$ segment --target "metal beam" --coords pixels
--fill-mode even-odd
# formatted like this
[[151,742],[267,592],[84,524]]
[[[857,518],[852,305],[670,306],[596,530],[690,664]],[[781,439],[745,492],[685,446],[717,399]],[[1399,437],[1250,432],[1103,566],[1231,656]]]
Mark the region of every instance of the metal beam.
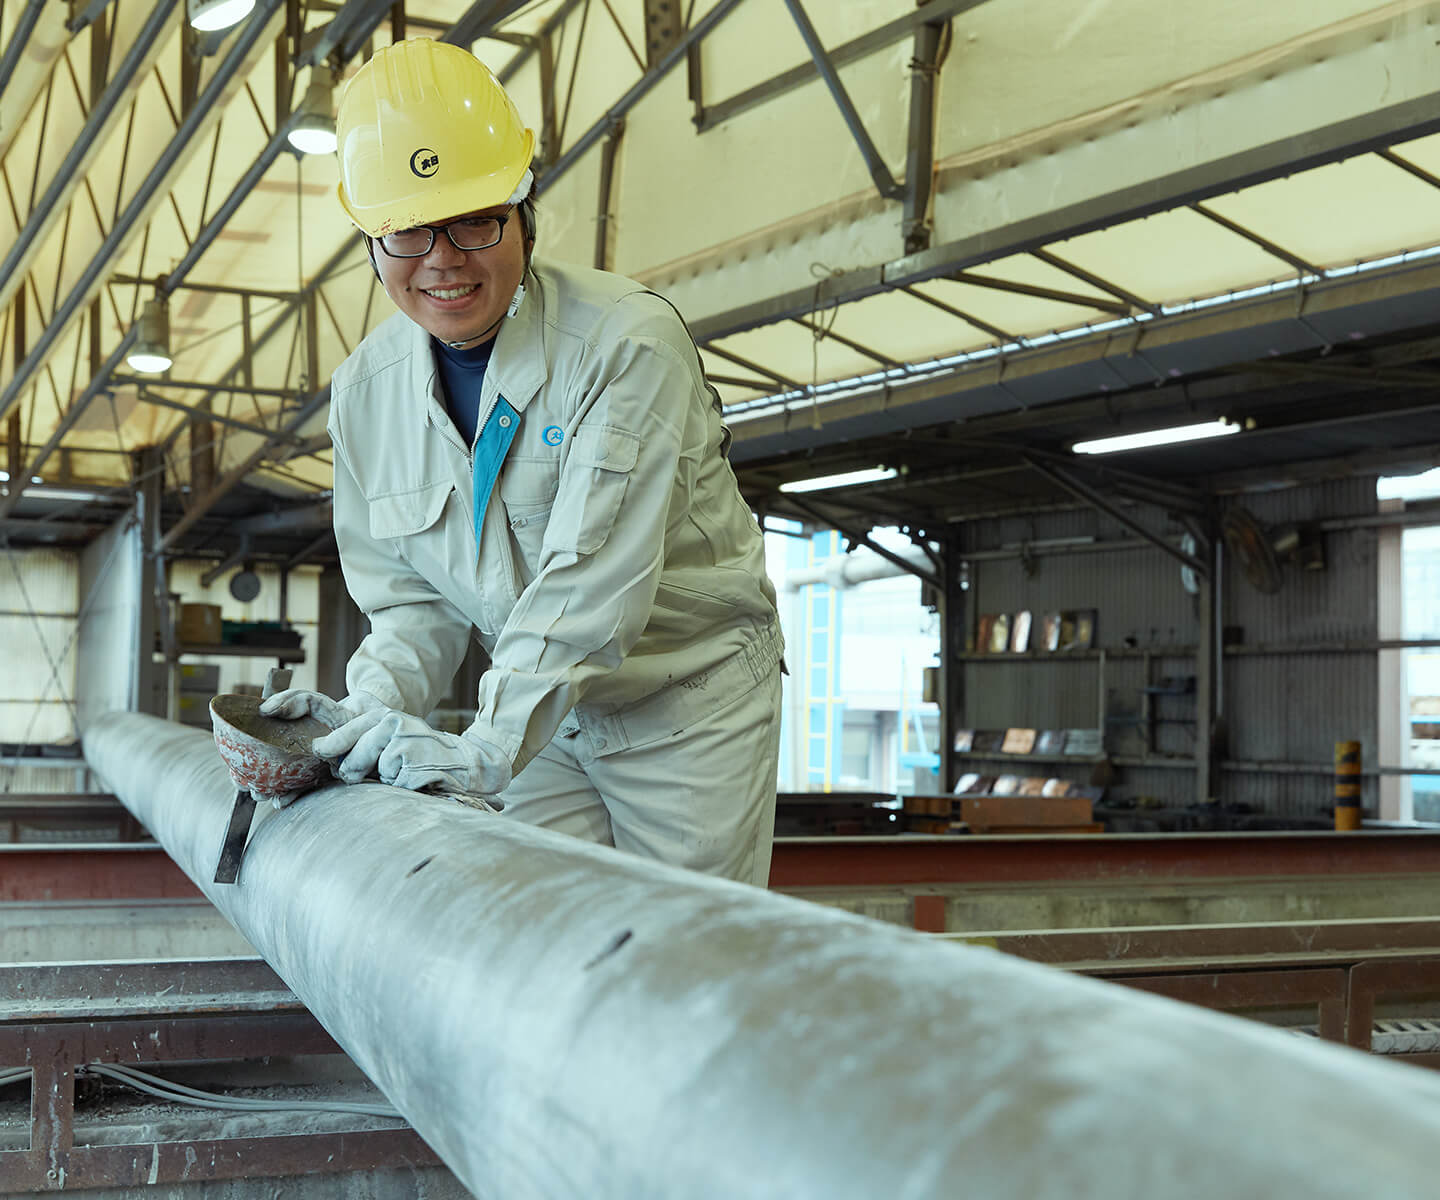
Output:
[[1033,257],[1086,283],[1090,286],[1113,296],[1138,309],[1156,314],[1161,313],[1161,306],[1146,300],[1114,283],[1044,249],[1030,251]]
[[611,208],[613,200],[615,166],[625,126],[622,119],[606,138],[603,144],[598,188],[596,237],[593,264],[598,269],[605,270],[611,267],[613,233]]
[[[168,30],[179,0],[157,0],[97,102],[92,106],[87,119],[38,200],[26,217],[25,222],[0,264],[0,308],[4,307],[23,283],[25,271],[57,218],[61,204],[96,151],[103,136],[123,112],[122,98],[132,87]],[[0,397],[0,416],[8,409],[8,402]]]
[[306,34],[299,52],[294,59],[295,68],[310,67],[323,63],[336,51],[341,62],[349,61],[391,11],[392,0],[347,0],[327,24]]
[[476,0],[454,25],[438,40],[468,49],[492,28],[526,5],[530,0]]
[[188,380],[115,374],[111,380],[114,387],[155,388],[171,388],[188,391],[203,390],[213,395],[217,392],[282,398],[288,400],[300,400],[306,394],[302,389],[270,387],[247,385],[220,386],[211,381]]
[[1275,257],[1290,264],[1303,273],[1324,277],[1322,269],[1259,234],[1222,215],[1201,203],[1197,202],[1190,205],[1191,210],[1225,229],[1250,242]]
[[1105,298],[1101,298],[1043,286],[1030,284],[958,270],[949,276],[953,281],[988,289],[1079,306],[1095,308],[1121,316],[1130,315],[1130,305]]
[[864,546],[907,573],[934,587],[940,587],[939,579],[935,572],[907,559],[875,541],[855,523],[836,515],[821,504],[790,492],[783,497],[787,503],[823,525],[835,529],[853,543]]
[[690,322],[696,341],[705,342],[933,278],[1039,248],[1089,232],[1172,209],[1289,174],[1293,174],[1440,131],[1440,96],[1439,92],[1244,151],[1013,222],[921,252],[831,278]]
[[[88,301],[93,290],[100,285],[105,269],[126,243],[142,215],[176,167],[195,135],[227,92],[235,76],[244,67],[256,43],[265,35],[270,19],[282,0],[260,0],[255,13],[242,29],[196,101],[111,230],[41,334],[0,395],[0,415],[4,414],[17,400],[73,318]],[[197,241],[171,274],[183,278],[205,247]],[[5,267],[0,267],[0,290],[4,287]],[[212,225],[218,235],[221,218],[219,213]],[[163,0],[156,10],[167,8],[168,0]],[[134,329],[126,334],[133,345]]]
[[911,88],[908,127],[908,145],[904,187],[903,245],[906,253],[914,253],[929,247],[931,240],[929,210],[933,184],[934,150],[934,123],[939,65],[939,52],[943,31],[937,23],[924,23],[916,28],[911,64]]
[[1073,496],[1145,539],[1184,565],[1194,570],[1203,578],[1208,577],[1209,565],[1195,556],[1185,552],[1148,528],[1095,490],[1061,469],[1028,454],[1022,456],[1023,461],[1039,474]]
[[940,310],[977,328],[1004,343],[1020,340],[1016,336],[965,311],[959,309],[921,291],[916,287],[907,285],[899,289],[912,297]]
[[[0,95],[13,78],[45,6],[46,0],[27,0],[26,7],[19,17],[10,38],[0,59]],[[110,0],[96,0],[97,3],[108,3]]]
[[887,367],[897,367],[901,365],[898,361],[858,342],[837,333],[832,329],[821,326],[808,319],[796,318],[795,323],[808,330],[816,340],[830,340],[846,347]]
[[[237,887],[211,883],[215,851],[235,794],[208,732],[118,712],[92,722],[83,741],[89,763],[470,1190],[478,1195],[707,1196],[752,1193],[846,1196],[941,1195],[955,1179],[983,1179],[988,1200],[1039,1196],[1062,1161],[1067,1196],[1147,1195],[1163,1200],[1202,1195],[1430,1200],[1440,1132],[1430,1079],[1420,1072],[1023,961],[980,948],[943,942],[786,896],[668,868],[436,797],[370,783],[325,788],[259,817]],[[1126,1155],[1100,1154],[1119,1111],[1126,1113]],[[1071,1054],[1035,1053],[1035,1029]],[[446,986],[418,987],[441,963]],[[507,1013],[507,1020],[475,1020],[478,1009]],[[1334,1097],[1345,1096],[1345,1121],[1335,1121]],[[1043,1161],[1015,1149],[1042,1143]],[[996,1014],[1025,1012],[1021,1025]]]
[[705,353],[714,355],[763,376],[781,386],[792,390],[802,388],[801,384],[758,363],[712,344],[703,348]]
[[689,47],[702,39],[737,8],[741,0],[717,0],[714,6],[696,23],[685,34],[654,68],[647,72],[613,105],[551,166],[537,176],[535,191],[538,196],[559,180],[576,162],[642,99],[687,55]]
[[328,384],[313,395],[299,411],[291,415],[285,426],[238,464],[225,473],[207,494],[193,499],[191,508],[162,537],[159,548],[163,551],[172,550],[183,535],[221,498],[241,483],[248,474],[266,460],[272,449],[274,443],[291,439],[319,410],[329,404],[330,388]]
[[318,526],[330,527],[333,517],[333,506],[329,500],[321,502],[296,506],[227,522],[227,532],[243,536],[307,532]]
[[82,4],[72,3],[72,13],[65,23],[65,27],[72,35],[80,32],[91,24],[96,21],[113,0],[87,0]]
[[499,71],[496,76],[503,85],[507,85],[535,52],[535,48],[561,26],[582,0],[562,0],[559,5],[541,27],[533,39],[527,39],[524,45]]
[[[941,25],[958,15],[978,7],[987,0],[930,0],[914,10],[830,51],[829,59],[838,67],[863,58],[911,35],[922,25]],[[811,61],[791,69],[727,99],[705,107],[702,116],[695,121],[699,131],[703,132],[751,108],[758,106],[779,95],[814,81],[818,76],[816,65]]]
[[[135,393],[138,402],[188,413],[207,424],[216,423],[274,440],[280,440],[281,436],[278,429],[269,428],[210,411],[200,413],[191,405],[158,394],[140,386]],[[286,439],[297,445],[301,439],[293,438]],[[116,386],[123,385],[123,378]]]
[[816,67],[867,165],[870,174],[880,194],[888,199],[902,199],[906,193],[895,180],[871,138],[840,77],[800,0],[784,0]]

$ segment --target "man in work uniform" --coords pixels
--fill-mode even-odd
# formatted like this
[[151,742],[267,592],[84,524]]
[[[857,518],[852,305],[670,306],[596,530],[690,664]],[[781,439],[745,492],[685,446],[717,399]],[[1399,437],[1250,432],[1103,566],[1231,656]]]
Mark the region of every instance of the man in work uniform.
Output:
[[[379,51],[348,83],[339,105],[340,204],[365,235],[376,273],[400,312],[376,328],[334,373],[329,424],[335,458],[334,525],[347,587],[373,628],[348,663],[344,701],[293,689],[266,702],[274,716],[316,715],[339,728],[315,744],[351,782],[375,773],[396,786],[501,796],[504,815],[692,869],[766,885],[773,829],[783,645],[760,532],[733,478],[719,403],[684,324],[670,304],[627,278],[533,260],[532,135],[487,67],[460,48],[418,38]],[[423,722],[465,655],[473,629],[490,655],[473,725],[457,736]]]

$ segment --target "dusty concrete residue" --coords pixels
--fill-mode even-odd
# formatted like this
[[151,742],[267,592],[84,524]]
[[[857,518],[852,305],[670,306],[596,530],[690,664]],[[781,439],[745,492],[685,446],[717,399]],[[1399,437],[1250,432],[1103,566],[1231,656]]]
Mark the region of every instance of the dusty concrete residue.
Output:
[[259,712],[260,698],[228,694],[215,697],[210,705],[215,741],[236,786],[271,796],[310,789],[333,777],[328,761],[314,754],[311,748],[314,739],[332,732],[329,726],[311,716],[292,720],[264,716]]

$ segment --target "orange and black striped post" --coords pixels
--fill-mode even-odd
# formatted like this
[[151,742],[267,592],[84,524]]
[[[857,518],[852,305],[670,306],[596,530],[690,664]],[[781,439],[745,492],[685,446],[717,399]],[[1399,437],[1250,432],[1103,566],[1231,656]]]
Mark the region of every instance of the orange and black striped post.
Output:
[[1357,741],[1340,741],[1335,743],[1335,830],[1340,831],[1355,831],[1361,829],[1361,744]]

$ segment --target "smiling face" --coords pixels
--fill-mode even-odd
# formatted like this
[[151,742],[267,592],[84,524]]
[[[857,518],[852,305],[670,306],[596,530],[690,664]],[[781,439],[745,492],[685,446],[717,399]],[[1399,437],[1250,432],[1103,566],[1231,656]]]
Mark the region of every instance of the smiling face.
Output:
[[[445,233],[437,233],[429,253],[419,258],[393,258],[372,240],[372,253],[385,291],[400,310],[437,339],[449,343],[481,344],[496,335],[498,325],[523,277],[526,259],[522,222],[517,211],[506,221],[500,243],[484,250],[459,251]],[[502,216],[510,209],[503,205],[451,217]]]

